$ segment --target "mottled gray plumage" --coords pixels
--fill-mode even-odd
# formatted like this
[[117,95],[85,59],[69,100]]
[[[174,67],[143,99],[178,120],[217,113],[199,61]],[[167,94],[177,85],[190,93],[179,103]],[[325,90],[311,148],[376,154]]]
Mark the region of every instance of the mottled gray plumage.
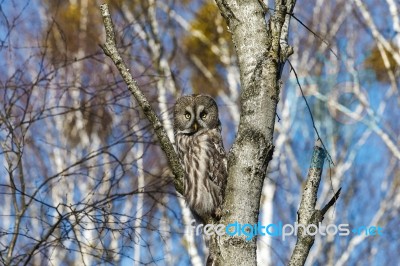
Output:
[[215,102],[210,96],[202,95],[190,95],[179,98],[174,107],[174,125],[175,143],[180,161],[183,165],[186,172],[185,185],[185,197],[192,211],[203,217],[210,215],[215,215],[216,210],[222,203],[224,195],[227,177],[226,156],[222,140],[220,122],[218,116],[218,108]]

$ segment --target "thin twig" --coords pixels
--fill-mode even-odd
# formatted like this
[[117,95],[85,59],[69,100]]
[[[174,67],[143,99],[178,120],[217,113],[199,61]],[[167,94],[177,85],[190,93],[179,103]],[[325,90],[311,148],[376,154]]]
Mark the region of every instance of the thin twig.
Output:
[[296,80],[302,95],[302,97],[304,100],[311,118],[313,127],[319,140],[320,140],[323,147],[328,156],[328,162],[334,166],[335,165],[331,156],[327,150],[317,129],[315,123],[311,109],[305,96],[303,90],[299,81],[297,73],[294,68],[289,59],[288,61],[291,68],[291,72],[292,70],[295,76]]
[[292,13],[288,15],[290,15],[304,27],[316,37],[321,41],[327,45],[329,50],[334,54],[337,59],[339,59],[339,56],[335,53],[331,47],[331,46],[328,41],[327,41],[317,34],[306,25]]

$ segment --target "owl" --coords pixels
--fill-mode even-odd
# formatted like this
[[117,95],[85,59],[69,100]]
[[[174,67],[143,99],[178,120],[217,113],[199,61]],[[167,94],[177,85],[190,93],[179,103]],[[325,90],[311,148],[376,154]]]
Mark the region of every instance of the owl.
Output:
[[223,145],[221,134],[221,126],[218,115],[218,108],[216,103],[210,96],[202,95],[188,95],[178,99],[174,107],[174,127],[175,143],[178,156],[186,173],[184,183],[184,195],[189,206],[193,212],[201,217],[219,216],[220,208],[219,208],[223,201],[227,177],[227,165],[226,154]]

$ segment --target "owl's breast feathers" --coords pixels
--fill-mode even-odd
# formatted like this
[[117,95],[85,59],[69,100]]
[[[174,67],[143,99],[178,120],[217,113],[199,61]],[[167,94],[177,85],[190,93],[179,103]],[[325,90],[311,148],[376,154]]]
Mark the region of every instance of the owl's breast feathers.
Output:
[[199,132],[193,135],[176,134],[176,143],[179,157],[186,171],[185,186],[185,196],[191,208],[196,212],[200,214],[209,214],[215,210],[222,202],[226,184],[227,177],[226,160],[226,156],[221,137],[219,128],[215,128]]

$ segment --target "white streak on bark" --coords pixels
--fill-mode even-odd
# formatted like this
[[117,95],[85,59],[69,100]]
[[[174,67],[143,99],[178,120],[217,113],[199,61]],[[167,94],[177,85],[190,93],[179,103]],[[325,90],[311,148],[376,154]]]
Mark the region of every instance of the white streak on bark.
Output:
[[[263,194],[261,204],[260,213],[262,213],[262,219],[261,224],[266,226],[273,223],[273,200],[276,189],[276,185],[268,179],[264,180]],[[272,259],[272,237],[268,235],[263,236],[258,236],[257,241],[257,265],[261,265],[268,266],[273,265]]]
[[[135,234],[140,236],[142,232],[141,225],[142,218],[143,214],[143,193],[140,193],[144,191],[145,184],[143,166],[144,168],[143,161],[143,151],[144,153],[143,145],[141,141],[141,137],[137,136],[138,138],[138,143],[136,144],[135,151],[137,158],[136,163],[137,161],[138,177],[138,192],[139,192],[136,196],[136,214],[134,226],[135,230]],[[134,253],[134,265],[141,265],[140,257],[141,255],[141,248],[140,237],[139,242],[136,246],[135,244]],[[137,124],[136,124],[133,130],[138,133],[141,131],[137,128]]]
[[168,107],[167,102],[167,92],[174,93],[176,92],[176,88],[171,78],[172,72],[168,62],[164,55],[161,54],[162,46],[161,37],[160,35],[159,24],[156,17],[156,2],[153,0],[149,0],[149,15],[150,23],[154,36],[148,36],[148,39],[152,39],[150,47],[151,51],[151,55],[153,59],[157,66],[157,72],[159,72],[160,78],[156,81],[157,89],[158,101],[160,109],[161,115],[161,120],[171,142],[174,143],[174,138],[171,119],[170,119]]
[[169,266],[176,265],[178,261],[171,255],[172,251],[172,247],[174,246],[171,235],[171,223],[170,219],[167,214],[168,214],[168,210],[163,206],[169,206],[169,196],[166,192],[163,196],[162,202],[163,202],[162,206],[160,206],[162,214],[163,214],[163,219],[160,223],[160,232],[164,241],[163,249],[164,249],[164,258],[165,265]]
[[[185,231],[183,235],[183,241],[187,243],[187,249],[191,264],[191,265],[196,266],[201,266],[205,264],[202,261],[198,251],[198,247],[196,245],[195,239],[195,235],[194,233],[190,233]],[[182,215],[183,223],[185,225],[185,229],[189,224],[190,227],[193,218],[191,214],[191,212],[183,198],[184,197],[178,197],[178,201],[182,211]],[[203,249],[204,251],[205,247],[203,244]]]

